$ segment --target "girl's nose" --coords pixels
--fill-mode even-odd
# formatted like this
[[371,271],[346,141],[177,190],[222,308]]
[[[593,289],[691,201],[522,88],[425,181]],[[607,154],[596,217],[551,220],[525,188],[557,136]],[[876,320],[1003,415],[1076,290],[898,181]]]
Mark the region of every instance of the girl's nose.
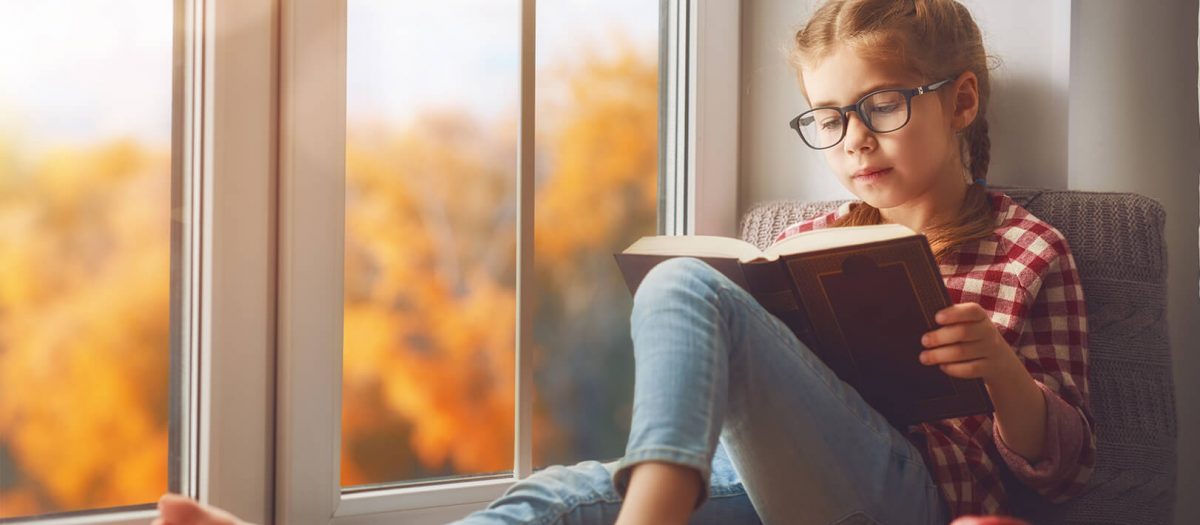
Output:
[[861,120],[857,112],[850,112],[848,116],[846,126],[846,134],[843,140],[843,144],[847,153],[861,153],[869,151],[875,147],[875,138],[873,133]]

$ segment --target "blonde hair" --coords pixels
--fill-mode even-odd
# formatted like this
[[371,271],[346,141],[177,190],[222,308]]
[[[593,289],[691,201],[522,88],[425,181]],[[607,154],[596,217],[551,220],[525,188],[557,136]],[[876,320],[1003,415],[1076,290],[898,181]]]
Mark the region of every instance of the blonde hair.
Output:
[[[966,7],[953,0],[829,0],[817,10],[803,28],[796,33],[789,59],[802,81],[802,64],[813,64],[830,55],[837,45],[848,45],[866,59],[900,63],[928,81],[957,77],[961,72],[972,71],[978,79],[979,109],[972,123],[960,132],[959,155],[973,179],[985,181],[988,168],[990,143],[986,113],[990,90],[987,59],[980,31]],[[970,184],[959,212],[947,222],[931,226],[926,231],[933,253],[939,261],[965,243],[990,236],[994,228],[991,202],[983,184]],[[877,224],[883,222],[879,210],[865,202],[854,202],[847,213],[832,223],[832,227]]]

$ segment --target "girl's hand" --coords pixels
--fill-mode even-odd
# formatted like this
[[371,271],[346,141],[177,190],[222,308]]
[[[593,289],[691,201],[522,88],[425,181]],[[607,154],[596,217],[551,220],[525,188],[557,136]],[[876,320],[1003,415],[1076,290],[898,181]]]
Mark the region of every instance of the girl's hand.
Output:
[[161,496],[157,505],[159,516],[150,525],[249,525],[231,514],[221,509],[201,504],[180,494],[166,493]]
[[981,378],[990,384],[997,384],[1016,370],[1024,369],[1022,363],[991,321],[986,311],[976,302],[964,302],[944,308],[935,314],[935,321],[943,326],[923,334],[921,342],[926,349],[919,354],[920,362],[929,366],[938,365],[947,375],[963,378]]

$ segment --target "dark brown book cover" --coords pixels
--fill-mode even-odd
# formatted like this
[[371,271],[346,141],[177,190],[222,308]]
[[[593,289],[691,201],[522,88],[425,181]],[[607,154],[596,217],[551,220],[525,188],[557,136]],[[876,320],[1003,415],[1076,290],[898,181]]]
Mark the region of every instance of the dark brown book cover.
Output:
[[[982,380],[955,378],[944,373],[940,368],[919,363],[918,355],[923,349],[919,339],[926,332],[940,327],[933,319],[937,311],[952,304],[925,235],[917,235],[802,253],[785,254],[773,261],[758,259],[745,263],[734,257],[699,257],[751,293],[767,311],[779,318],[828,366],[896,427],[903,430],[909,424],[990,412],[994,409]],[[617,253],[615,259],[632,294],[652,267],[673,256]]]

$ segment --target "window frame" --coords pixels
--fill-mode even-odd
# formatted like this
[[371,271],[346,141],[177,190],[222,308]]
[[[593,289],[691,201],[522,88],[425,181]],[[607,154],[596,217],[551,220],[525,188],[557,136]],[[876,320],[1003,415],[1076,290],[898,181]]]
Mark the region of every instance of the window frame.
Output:
[[660,128],[659,235],[708,235],[737,236],[737,201],[739,160],[740,98],[741,0],[723,1],[701,0],[660,0]]
[[[365,523],[399,519],[406,523],[443,523],[483,507],[532,471],[531,418],[533,381],[527,338],[533,323],[519,283],[532,281],[535,0],[521,0],[521,122],[518,150],[518,380],[514,474],[432,485],[342,494],[339,482],[344,214],[346,0],[176,0],[172,156],[173,176],[186,184],[174,192],[172,227],[181,244],[173,247],[173,342],[173,405],[182,407],[170,454],[180,456],[168,488],[258,523]],[[660,233],[733,235],[736,225],[737,153],[740,1],[660,0]],[[143,524],[157,516],[155,509],[103,510],[37,520],[57,524]]]
[[[171,438],[168,489],[226,509],[245,519],[261,523],[273,523],[275,323],[275,242],[274,231],[277,13],[279,0],[174,0],[172,128],[171,367]],[[143,525],[158,516],[150,501],[151,505],[98,509],[28,519],[58,525],[76,524]]]
[[[279,166],[278,357],[276,480],[276,522],[289,523],[445,523],[482,508],[532,471],[531,413],[533,384],[528,335],[532,333],[532,317],[521,283],[532,281],[533,169],[535,0],[521,0],[520,116],[518,149],[517,332],[514,474],[419,486],[342,493],[340,485],[342,302],[345,179],[346,1],[292,0],[284,4],[281,18]],[[660,0],[660,70],[662,74],[660,101],[660,233],[735,235],[736,215],[740,1]]]

